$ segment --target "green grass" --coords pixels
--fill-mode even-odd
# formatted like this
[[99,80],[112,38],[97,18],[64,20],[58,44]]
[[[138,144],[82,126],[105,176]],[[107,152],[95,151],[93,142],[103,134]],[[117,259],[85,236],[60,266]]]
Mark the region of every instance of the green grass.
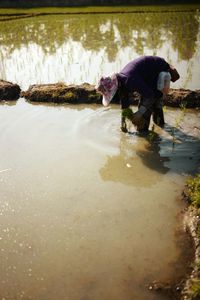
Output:
[[200,279],[194,279],[193,278],[192,283],[189,293],[190,297],[191,300],[196,300],[200,299]]
[[187,184],[189,200],[191,204],[198,208],[200,208],[200,175],[199,173],[196,177],[188,179]]
[[0,15],[7,14],[18,14],[51,13],[55,14],[58,13],[68,14],[73,13],[107,13],[112,12],[110,13],[116,12],[114,13],[121,12],[148,12],[155,11],[157,12],[166,11],[193,10],[199,9],[200,8],[200,4],[184,4],[182,5],[170,5],[146,6],[136,6],[138,5],[132,6],[95,6],[89,7],[91,6],[85,7],[52,7],[30,8],[0,8]]

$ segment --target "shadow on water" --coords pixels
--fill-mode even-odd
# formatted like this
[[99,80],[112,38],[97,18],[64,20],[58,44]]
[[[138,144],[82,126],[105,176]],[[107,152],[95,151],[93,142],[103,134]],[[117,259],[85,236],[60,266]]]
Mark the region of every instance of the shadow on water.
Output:
[[[163,133],[144,137],[132,134],[119,133],[119,109],[83,109],[80,114],[75,110],[80,110],[86,106],[76,106],[64,105],[51,109],[51,105],[33,106],[20,99],[16,106],[5,110],[1,123],[2,131],[11,124],[9,135],[4,133],[5,140],[1,145],[1,153],[9,164],[17,167],[19,171],[13,174],[3,173],[10,181],[8,187],[2,182],[1,195],[11,203],[10,207],[16,210],[15,215],[4,215],[4,227],[15,226],[14,231],[10,231],[17,244],[8,244],[9,237],[6,230],[4,242],[6,251],[1,253],[3,262],[2,273],[8,285],[1,287],[4,298],[10,298],[20,292],[20,282],[24,284],[26,291],[25,298],[64,299],[67,293],[70,299],[172,299],[171,297],[153,296],[146,286],[151,280],[169,278],[175,267],[180,277],[184,273],[182,267],[187,260],[177,260],[179,253],[175,247],[174,235],[175,219],[178,210],[174,200],[176,184],[163,179],[170,171],[179,174],[193,172],[198,161],[200,150],[199,139],[167,124]],[[103,181],[116,181],[128,186],[145,187],[138,190],[100,182],[98,168]],[[17,274],[7,269],[10,261],[17,265]],[[19,285],[10,290],[13,279],[19,281]],[[35,276],[26,278],[29,267]],[[172,193],[163,195],[163,191],[172,188]],[[9,246],[18,251],[18,255],[10,250]],[[172,131],[177,139],[173,145]],[[188,158],[189,168],[183,165]],[[23,241],[25,247],[17,247]],[[34,248],[26,250],[26,244]],[[41,296],[39,290],[46,288]],[[38,252],[37,262],[33,259]],[[71,122],[75,123],[75,128],[71,127]],[[152,188],[157,182],[161,185]],[[165,270],[168,275],[162,277]],[[42,276],[42,281],[36,280]],[[100,161],[95,163],[100,156]],[[169,269],[169,264],[174,264]],[[86,153],[86,157],[80,155]],[[103,297],[98,291],[102,291]]]
[[[164,130],[164,137],[155,132],[150,132],[147,136],[142,136],[135,133],[128,135],[128,139],[122,133],[120,143],[120,153],[115,156],[107,156],[107,160],[104,166],[100,170],[100,175],[104,181],[109,181],[120,182],[127,185],[142,186],[150,186],[162,180],[162,176],[170,172],[180,175],[193,175],[198,169],[200,162],[200,138],[185,133],[178,128],[176,128],[166,123]],[[140,143],[132,144],[133,137],[144,140],[141,148]]]
[[[120,146],[120,154],[113,156],[108,156],[105,164],[99,171],[101,178],[105,181],[119,182],[126,185],[147,188],[161,182],[166,174],[174,174],[183,176],[195,174],[200,164],[200,139],[166,123],[161,135],[151,130],[146,136],[133,133],[125,135],[121,133]],[[174,271],[169,281],[163,282],[155,281],[152,285],[152,293],[160,294],[161,298],[166,296],[166,299],[180,299],[180,295],[181,287],[184,283],[184,279],[191,271],[191,263],[194,258],[194,247],[193,242],[189,234],[182,229],[182,213],[180,212],[176,217],[179,221],[174,230],[174,236],[179,254],[176,260],[171,263],[172,267]],[[155,209],[158,201],[155,198]],[[132,141],[137,139],[136,144]],[[166,190],[164,193],[169,192]]]
[[[200,138],[188,134],[181,130],[177,127],[172,126],[169,124],[165,124],[164,131],[169,134],[170,140],[161,136],[154,132],[149,136],[149,135],[145,138],[149,141],[148,146],[148,152],[143,153],[142,151],[138,151],[137,154],[143,161],[143,162],[148,168],[153,169],[162,174],[165,174],[168,170],[177,174],[183,174],[194,175],[198,169],[198,166],[200,162]],[[151,139],[152,135],[152,141]]]
[[170,160],[166,163],[167,168],[168,166],[173,173],[179,174],[194,175],[197,171],[199,167],[200,163],[200,140],[199,136],[196,136],[186,133],[177,127],[174,127],[166,123],[165,129],[172,137],[172,145],[171,149],[170,149],[166,139],[161,142],[163,146],[162,147],[161,156],[165,152]]

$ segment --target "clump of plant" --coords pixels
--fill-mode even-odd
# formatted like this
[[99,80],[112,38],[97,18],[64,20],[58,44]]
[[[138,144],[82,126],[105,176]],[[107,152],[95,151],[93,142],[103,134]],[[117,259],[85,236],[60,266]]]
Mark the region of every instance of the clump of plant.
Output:
[[133,112],[131,108],[125,108],[127,109],[123,109],[122,112],[122,117],[126,119],[124,120],[129,119],[127,120],[132,120],[134,112],[133,114]]
[[66,99],[71,99],[75,97],[75,93],[74,93],[71,91],[67,91],[64,96],[65,96]]
[[148,135],[148,140],[151,142],[153,142],[157,136],[156,132],[155,131],[155,126],[153,123],[152,128]]
[[188,179],[187,184],[187,193],[190,201],[192,205],[197,206],[195,207],[200,208],[200,175],[199,173],[196,177]]
[[180,106],[181,111],[179,115],[176,119],[175,122],[176,120],[175,125],[175,127],[178,127],[176,128],[180,127],[181,122],[183,121],[186,110],[186,104],[185,103],[181,103]]
[[189,292],[190,299],[192,300],[196,300],[200,299],[200,279],[193,279],[192,282]]
[[121,129],[123,132],[128,132],[127,127],[126,120],[132,121],[133,115],[134,113],[131,108],[125,108],[127,109],[123,109],[122,111],[121,118],[122,116]]
[[176,117],[175,122],[175,126],[173,129],[172,127],[171,134],[173,138],[173,146],[174,146],[177,140],[175,134],[175,128],[180,128],[180,125],[184,118],[186,110],[186,103],[181,103],[180,106],[181,111],[179,115]]

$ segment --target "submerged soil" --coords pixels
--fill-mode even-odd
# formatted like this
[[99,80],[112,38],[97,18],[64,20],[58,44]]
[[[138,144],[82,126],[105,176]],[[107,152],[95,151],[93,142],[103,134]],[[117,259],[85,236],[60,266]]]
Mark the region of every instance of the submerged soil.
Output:
[[[170,126],[167,130],[168,133],[172,134],[173,131],[173,140],[175,136],[174,145],[174,153],[169,153],[164,147],[165,144],[160,147],[167,151],[168,155],[167,159],[165,158],[165,154],[163,158],[163,154],[161,155],[162,151],[155,149],[156,143],[153,143],[153,147],[148,148],[147,154],[146,151],[142,151],[139,149],[135,152],[142,159],[142,164],[139,166],[137,160],[131,155],[127,160],[126,153],[123,153],[123,146],[129,152],[133,151],[133,145],[128,144],[125,146],[122,144],[122,149],[120,149],[121,154],[116,156],[113,153],[110,156],[107,155],[107,161],[102,169],[102,167],[100,168],[99,173],[103,181],[113,181],[114,183],[111,188],[112,189],[112,194],[114,189],[118,188],[119,182],[122,184],[122,186],[120,184],[119,189],[113,200],[113,207],[111,208],[110,213],[113,214],[113,207],[115,207],[116,197],[123,207],[124,200],[122,201],[120,195],[123,185],[136,186],[138,188],[145,187],[145,189],[149,189],[148,195],[152,192],[150,187],[155,185],[157,181],[168,180],[164,177],[170,169],[173,174],[174,171],[180,174],[184,173],[186,171],[187,174],[189,164],[194,163],[192,155],[194,155],[194,158],[198,155],[194,152],[193,154],[190,148],[188,150],[189,153],[186,154],[187,151],[184,150],[187,149],[187,144],[189,142],[190,147],[193,143],[194,147],[198,148],[199,138],[200,138],[200,129],[198,128],[196,120],[197,120],[196,116],[194,121],[190,114],[188,114],[188,118],[186,113],[184,118],[185,122],[183,122],[183,118],[178,115],[171,119],[175,120],[177,118],[181,120],[178,125],[179,128],[175,128],[172,130]],[[154,299],[154,294],[155,294],[155,299],[182,299],[183,296],[183,292],[185,293],[185,278],[183,278],[183,267],[185,271],[185,274],[193,274],[194,271],[192,273],[191,262],[194,261],[195,245],[188,234],[187,229],[185,234],[182,234],[181,238],[179,235],[180,231],[178,231],[178,237],[177,239],[179,244],[178,249],[182,249],[178,256],[177,264],[173,262],[173,269],[176,270],[175,275],[171,276],[170,280],[158,280],[162,278],[162,275],[160,274],[160,278],[157,276],[157,280],[150,281],[149,278],[153,277],[149,275],[148,278],[148,285],[145,276],[142,272],[141,278],[144,276],[145,279],[141,279],[143,286],[149,291],[149,299]],[[57,161],[60,156],[63,157],[63,160],[66,158],[66,153],[70,155],[75,152],[79,158],[83,156],[80,153],[76,152],[77,147],[75,147],[76,143],[83,149],[86,145],[79,142],[85,141],[85,137],[87,141],[91,133],[90,132],[92,128],[92,138],[89,144],[86,143],[88,150],[91,150],[89,146],[94,146],[91,142],[94,139],[98,136],[98,141],[95,142],[95,149],[98,148],[97,144],[101,142],[102,136],[105,135],[105,131],[103,135],[101,131],[100,132],[95,130],[98,127],[94,125],[96,124],[97,117],[100,121],[101,124],[101,119],[103,115],[105,117],[105,113],[99,115],[93,114],[89,115],[89,119],[86,113],[86,116],[80,120],[81,129],[78,126],[79,130],[76,130],[76,121],[75,122],[76,114],[74,114],[74,117],[70,117],[70,113],[68,117],[71,118],[71,122],[70,119],[68,121],[71,124],[68,126],[66,122],[65,110],[62,106],[58,106],[63,109],[60,111],[60,117],[62,112],[63,117],[63,122],[61,122],[61,132],[57,129],[54,138],[62,137],[60,140],[60,147],[56,144],[53,148],[52,157],[50,156],[49,159],[55,156],[55,152],[58,156]],[[34,85],[29,88],[27,91],[20,94],[31,103],[42,102],[45,103],[71,103],[71,104],[81,104],[97,103],[100,104],[102,100],[100,94],[96,92],[95,87],[91,85],[87,84],[76,86],[76,85],[67,86],[61,83],[58,84]],[[28,175],[33,166],[30,168],[30,156],[37,166],[39,158],[40,163],[43,163],[44,155],[42,155],[43,151],[45,150],[45,153],[49,153],[49,150],[51,155],[51,147],[55,144],[55,140],[51,141],[50,143],[42,141],[42,148],[39,146],[40,150],[35,146],[41,143],[41,141],[38,142],[37,136],[35,135],[35,124],[43,124],[45,120],[50,112],[48,128],[42,128],[45,133],[45,138],[50,139],[47,134],[50,125],[55,130],[54,125],[52,125],[52,115],[55,119],[56,111],[54,112],[50,110],[54,108],[51,106],[48,108],[45,105],[39,106],[37,105],[34,108],[37,111],[41,113],[41,110],[46,110],[44,116],[37,115],[40,116],[35,119],[36,122],[32,122],[32,117],[27,119],[22,118],[21,126],[27,128],[27,125],[30,126],[30,137],[27,137],[26,132],[23,139],[23,128],[18,138],[23,145],[20,149],[28,146],[28,157],[24,164],[25,169],[22,168],[21,165],[16,168],[20,169],[20,174],[23,174],[24,171],[25,170],[25,175],[21,175],[30,177],[30,183],[25,176],[23,182],[27,183],[23,192],[26,194],[28,191],[33,189],[33,195],[27,194],[27,197],[30,197],[34,199],[38,197],[41,201],[46,201],[48,206],[49,197],[51,198],[49,192],[47,191],[47,197],[46,194],[44,195],[45,199],[41,200],[40,195],[37,194],[37,188],[33,189],[34,183],[31,180],[32,177]],[[182,106],[199,108],[200,91],[183,90],[184,89],[172,90],[170,91],[168,102],[165,102],[165,105],[179,107]],[[123,288],[127,292],[123,293],[120,289],[120,292],[124,298],[125,294],[129,292],[131,294],[131,280],[137,280],[134,278],[133,266],[128,266],[128,269],[131,275],[123,280],[124,280],[126,288]],[[62,149],[65,147],[62,142],[65,140],[65,133],[63,133],[68,131],[72,133],[69,137],[72,144],[72,149],[69,151],[69,145],[67,144],[65,151],[66,151],[65,155],[63,154]],[[73,174],[76,168],[73,162],[73,156],[71,157],[71,163],[69,161],[66,174],[63,174],[64,182],[66,181],[66,175],[68,173]],[[52,171],[55,168],[57,169],[58,166],[56,161],[55,167],[50,163],[50,170],[48,166],[49,164],[46,164],[45,172],[47,172],[47,178],[51,177],[50,175]],[[86,233],[86,241],[74,241],[79,244],[84,243],[81,249],[84,255],[85,251],[88,252],[84,249],[88,247],[87,233]],[[145,206],[148,205],[146,201],[143,200],[144,197],[139,198],[140,204],[138,206],[142,205],[144,211],[141,213],[145,215],[145,210],[147,214]],[[138,226],[136,222],[133,222],[132,218],[129,220],[131,231]],[[149,171],[149,168],[158,168],[156,169],[160,173],[158,179],[157,176]],[[99,190],[99,186],[101,186],[101,182],[97,176],[96,181],[98,182],[98,188],[95,188],[93,199],[96,199],[96,190]],[[112,130],[112,139],[109,133],[109,141],[113,139],[113,135],[115,137],[117,130],[112,125],[111,130]],[[91,292],[87,290],[85,286],[87,286],[84,282],[81,283],[78,280],[79,288],[82,289],[82,285],[88,294]],[[163,205],[166,205],[169,196],[167,194],[164,202],[159,200],[160,209]],[[135,168],[139,173],[144,174],[145,173],[147,178],[144,180],[144,178],[138,178],[137,171],[135,175]],[[55,182],[59,182],[55,173],[53,177],[56,177],[52,180],[52,190],[53,193]],[[96,280],[95,283],[98,281],[95,275],[89,280],[89,285],[93,285],[94,280]],[[78,227],[77,230],[80,231],[80,239],[83,234],[81,221],[79,225],[79,221],[78,221],[78,226],[80,225],[80,228]],[[44,273],[46,277],[48,267],[41,269],[38,267],[39,272],[46,272]],[[132,198],[133,191],[137,195],[137,188],[130,191],[130,195],[128,197]],[[17,106],[17,114],[21,115],[20,102],[19,100],[19,105]],[[30,103],[26,102],[25,107],[30,114],[29,109],[32,111],[30,108]],[[182,165],[179,165],[179,155],[181,160],[184,158],[184,167]],[[138,95],[135,95],[134,102],[132,103],[137,104],[139,98]],[[133,240],[131,240],[132,246],[138,248],[135,246],[134,240],[136,237],[134,235],[132,236]],[[50,284],[49,279],[45,280],[45,289]],[[102,126],[105,126],[106,123],[110,124],[110,119],[102,122]],[[134,207],[132,202],[129,203],[129,209],[133,209],[134,212],[135,207]],[[83,162],[80,163],[83,165],[82,171],[86,172],[87,175],[87,168],[85,167]],[[99,241],[105,234],[104,230],[103,232],[102,231],[100,237],[97,235]],[[13,186],[15,186],[15,181],[20,179],[17,176],[13,179]],[[101,204],[103,200],[107,206],[107,202],[106,199],[103,199],[99,195]],[[60,167],[59,170],[62,170],[63,167],[63,161],[60,161]],[[74,218],[82,218],[82,212],[80,212],[80,217],[78,213],[78,216],[75,215]],[[19,276],[21,285],[23,286],[22,283],[25,278]],[[109,240],[110,247],[113,247],[113,240],[111,239]],[[40,178],[40,185],[44,185],[42,177]],[[73,132],[71,125],[73,121],[75,132]],[[74,252],[73,246],[71,250],[70,246],[66,246],[70,251],[73,250],[72,253]],[[113,266],[111,265],[109,272],[113,273]],[[122,259],[122,257],[117,258],[114,264]],[[33,232],[33,237],[36,229],[30,226]],[[76,279],[72,283],[75,287],[77,285]],[[24,140],[28,139],[28,145],[24,144]],[[6,190],[4,195],[4,188],[2,190],[3,198],[7,192]],[[138,231],[138,235],[140,231],[139,227],[138,230],[134,230],[137,237],[137,231]],[[8,272],[8,280],[13,276]],[[170,161],[174,161],[173,167],[170,166]],[[148,167],[142,171],[143,166],[142,165],[143,164]],[[89,170],[88,174],[94,173],[94,170]],[[59,225],[64,228],[65,221]],[[167,115],[173,114],[170,110],[167,112]],[[53,124],[59,124],[60,118]],[[25,205],[32,205],[35,208],[34,202]],[[40,226],[43,226],[43,218],[42,217]],[[45,213],[46,222],[49,216]],[[57,290],[60,287],[56,280]],[[90,152],[90,156],[94,155],[94,151]],[[73,226],[73,222],[69,222],[69,226]],[[50,239],[49,237],[46,239],[46,243],[48,243]],[[68,208],[63,200],[63,205],[66,206],[66,211]],[[124,193],[127,193],[127,187],[124,189]],[[38,216],[32,218],[32,223]],[[97,258],[91,250],[91,255],[94,255],[95,259]],[[78,140],[74,143],[78,133]],[[90,233],[90,224],[88,224],[88,229]],[[62,254],[68,262],[64,252]],[[53,261],[53,264],[57,267],[57,263]],[[40,132],[42,129],[38,128],[37,132]],[[65,191],[64,195],[68,193],[68,189]],[[21,205],[22,206],[24,200],[18,200],[21,201]],[[147,261],[149,256],[145,253]],[[96,292],[96,289],[94,284],[93,290]],[[163,230],[158,229],[165,232],[166,229],[163,227]],[[73,243],[74,233],[71,238]],[[23,269],[23,262],[22,261],[20,263]],[[116,278],[115,283],[118,283],[118,278]],[[84,108],[80,105],[78,107],[80,107],[80,110]],[[59,175],[59,181],[63,177]],[[77,185],[73,189],[77,191]],[[143,249],[143,243],[139,252]],[[113,255],[111,250],[109,250],[111,256]],[[132,259],[132,253],[128,259]],[[93,273],[95,271],[93,269],[89,271]],[[60,276],[59,270],[57,270],[58,276]],[[60,212],[59,210],[58,215],[56,217],[58,219]],[[15,223],[11,216],[10,220]],[[112,293],[114,294],[115,288],[113,288]],[[31,291],[32,295],[38,296]],[[126,166],[126,170],[123,171],[124,166]],[[105,186],[105,182],[103,182],[102,187]],[[68,281],[70,283],[71,280],[69,276]],[[36,152],[38,159],[35,159]],[[29,270],[32,270],[32,266],[29,267]],[[144,300],[147,294],[144,293]],[[29,166],[28,169],[26,170],[26,165]],[[72,186],[74,181],[70,181]],[[141,233],[146,236],[146,232]],[[138,238],[139,240],[142,238],[139,235]],[[76,262],[73,262],[74,266],[76,266]],[[6,270],[6,263],[4,264],[5,270]],[[35,287],[38,285],[34,281]],[[24,214],[23,218],[26,219],[26,216]],[[6,171],[6,165],[3,171]],[[162,190],[162,181],[160,189]],[[74,194],[72,193],[71,197],[74,197]],[[71,200],[68,200],[71,206]],[[154,271],[156,275],[156,266]],[[101,271],[107,272],[107,269]],[[65,128],[64,132],[62,133],[63,128]],[[59,194],[60,190],[58,189],[57,192]],[[159,168],[158,165],[161,164],[161,167]],[[127,244],[129,248],[130,242]],[[104,258],[102,257],[102,261],[104,262]],[[167,259],[163,257],[163,261]],[[159,264],[165,263],[161,261]],[[75,272],[72,268],[71,272]],[[140,287],[141,283],[137,283]],[[171,118],[168,115],[169,121]],[[87,132],[86,138],[84,135]],[[81,187],[84,181],[82,180]],[[152,215],[152,212],[147,211]],[[120,268],[123,268],[123,263]],[[40,170],[38,174],[43,171]],[[103,187],[103,194],[105,192]],[[81,192],[81,199],[82,199],[82,192]],[[157,198],[156,191],[155,198]],[[153,203],[155,199],[152,198]],[[164,209],[165,213],[168,211]],[[74,276],[81,276],[76,274]],[[81,278],[84,277],[82,273]],[[72,180],[70,177],[67,179]],[[51,253],[49,256],[54,255]],[[94,262],[98,265],[97,261]],[[44,292],[43,296],[46,297]],[[94,295],[98,298],[97,294]],[[110,130],[106,130],[108,133]],[[107,149],[109,154],[109,148]],[[32,151],[35,153],[32,155]],[[88,163],[90,158],[88,157]],[[70,171],[70,165],[71,165],[71,171]],[[117,171],[117,167],[120,173]],[[59,171],[60,175],[62,171]],[[13,204],[15,206],[15,200]],[[121,236],[119,238],[123,240]],[[63,238],[63,244],[65,239]],[[18,163],[15,162],[16,166]],[[147,228],[146,225],[143,227]],[[28,260],[27,264],[30,263]],[[81,260],[79,263],[82,264]],[[132,265],[137,264],[136,262]],[[51,132],[50,136],[53,134]],[[177,156],[176,156],[176,151],[177,151]],[[11,158],[12,163],[13,158]],[[163,179],[161,180],[161,175]],[[83,200],[85,196],[83,195]],[[148,196],[148,201],[149,201],[149,196]],[[32,243],[30,239],[29,242]],[[150,245],[152,241],[149,242]],[[76,245],[74,246],[76,250]],[[48,157],[45,160],[48,160]],[[23,238],[23,235],[20,237]],[[188,263],[185,265],[185,262]],[[141,267],[138,265],[138,268]],[[138,290],[141,289],[138,287]],[[102,141],[105,142],[104,139]],[[9,161],[9,159],[5,161]],[[34,174],[36,174],[34,170]],[[32,261],[32,257],[30,261]],[[99,268],[101,268],[99,264]],[[155,268],[151,266],[151,268]]]

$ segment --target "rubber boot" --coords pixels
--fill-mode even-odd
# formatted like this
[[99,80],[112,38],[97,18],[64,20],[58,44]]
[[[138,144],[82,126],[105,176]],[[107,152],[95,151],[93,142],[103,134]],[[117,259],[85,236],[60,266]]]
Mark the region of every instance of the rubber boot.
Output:
[[140,133],[144,133],[148,132],[149,128],[151,115],[151,111],[149,109],[143,116],[145,120],[144,124],[141,126],[137,126],[137,131]]
[[161,108],[155,108],[153,112],[153,120],[155,124],[161,127],[164,126],[165,122],[164,123],[164,118],[163,109]]

